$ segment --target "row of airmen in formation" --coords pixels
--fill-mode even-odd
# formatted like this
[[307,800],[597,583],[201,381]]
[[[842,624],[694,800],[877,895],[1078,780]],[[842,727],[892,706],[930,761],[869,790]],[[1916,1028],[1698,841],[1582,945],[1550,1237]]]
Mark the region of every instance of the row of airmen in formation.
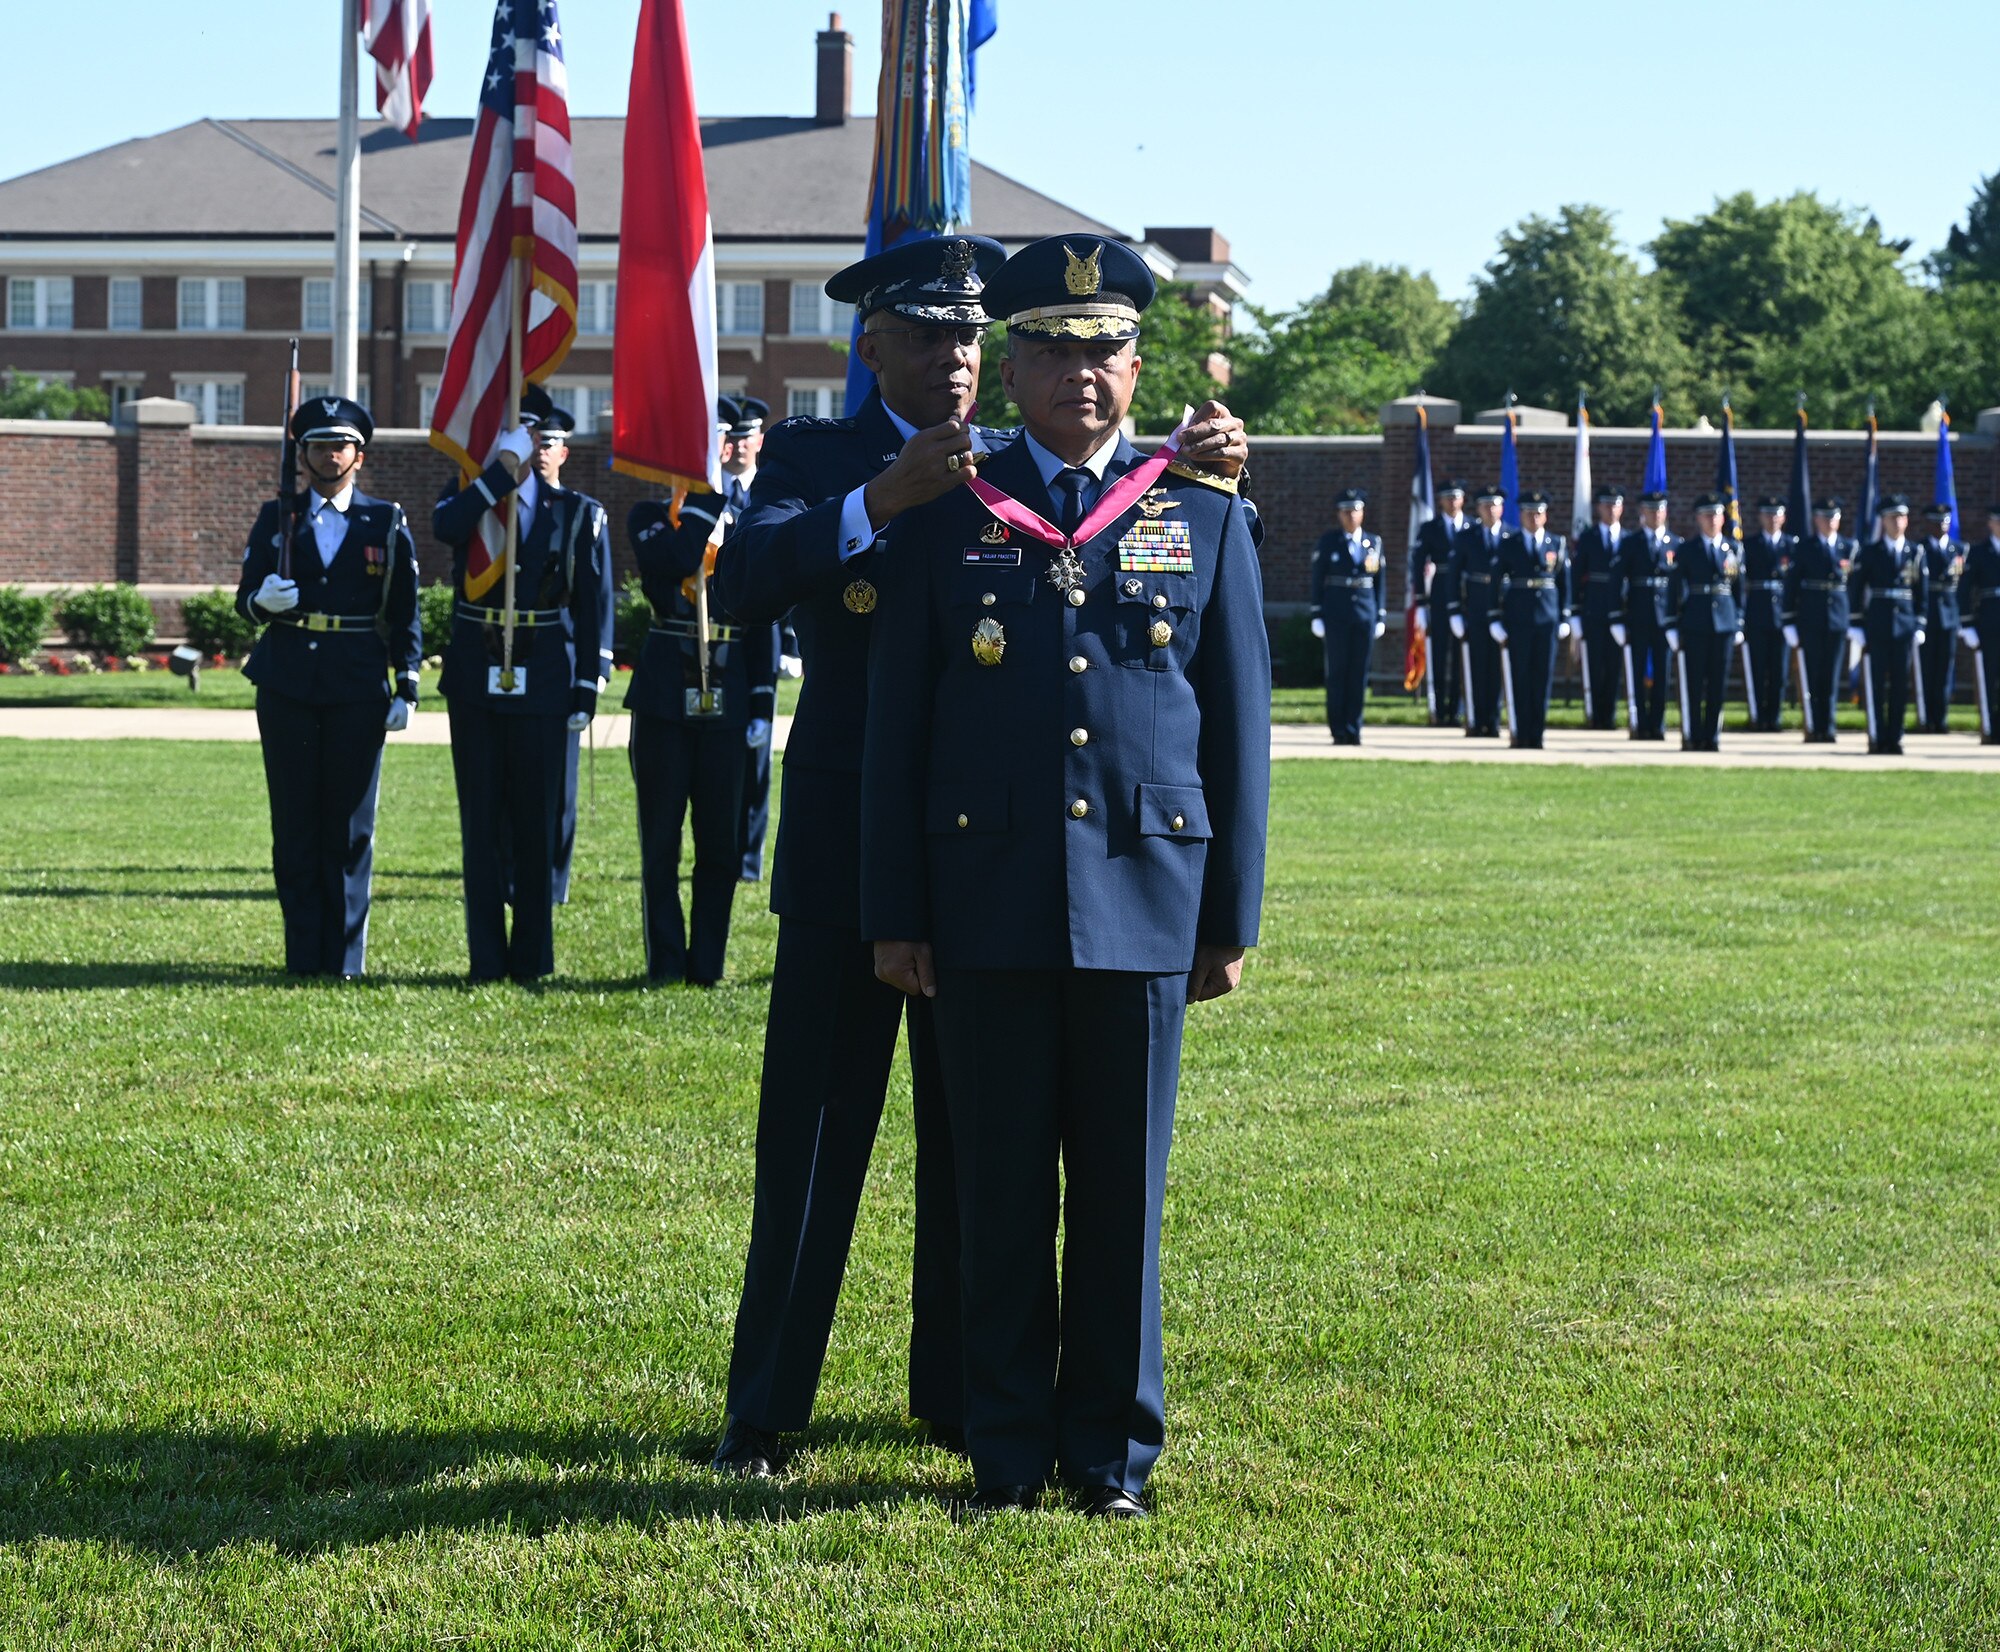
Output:
[[[1960,642],[1972,652],[1981,741],[2000,745],[2000,504],[1987,512],[1987,538],[1970,546],[1952,538],[1949,502],[1927,508],[1928,536],[1911,539],[1909,500],[1892,494],[1881,505],[1878,537],[1864,544],[1844,534],[1841,499],[1816,500],[1810,534],[1788,533],[1784,500],[1760,501],[1760,531],[1738,543],[1726,530],[1727,501],[1712,493],[1697,500],[1695,536],[1671,533],[1665,493],[1641,494],[1639,528],[1624,528],[1622,490],[1605,486],[1594,493],[1595,523],[1570,543],[1546,530],[1548,499],[1532,491],[1519,497],[1519,529],[1504,526],[1507,497],[1497,486],[1479,489],[1468,521],[1463,483],[1439,489],[1439,514],[1420,528],[1409,562],[1414,624],[1426,637],[1426,696],[1434,725],[1463,723],[1468,737],[1497,737],[1503,702],[1515,747],[1542,746],[1560,641],[1574,639],[1589,728],[1614,729],[1621,692],[1631,739],[1663,740],[1669,672],[1678,680],[1683,750],[1715,751],[1732,656],[1741,658],[1751,729],[1776,732],[1787,691],[1797,690],[1807,742],[1832,743],[1842,673],[1859,665],[1871,753],[1898,753],[1912,703],[1920,732],[1945,733]],[[1337,527],[1319,541],[1311,571],[1312,628],[1325,649],[1327,719],[1336,744],[1359,744],[1372,645],[1386,632],[1386,553],[1379,537],[1364,530],[1365,495],[1350,488],[1336,498]]]

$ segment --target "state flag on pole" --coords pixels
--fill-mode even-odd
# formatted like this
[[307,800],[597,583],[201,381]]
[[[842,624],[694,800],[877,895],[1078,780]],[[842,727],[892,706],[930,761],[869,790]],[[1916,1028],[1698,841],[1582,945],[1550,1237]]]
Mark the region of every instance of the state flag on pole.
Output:
[[1590,527],[1593,519],[1592,498],[1594,487],[1590,447],[1590,422],[1585,399],[1580,392],[1578,399],[1576,440],[1572,488],[1572,543]]
[[1663,415],[1660,400],[1656,393],[1651,405],[1650,416],[1650,437],[1642,484],[1642,492],[1665,494],[1668,484],[1666,459],[1663,436]]
[[1959,541],[1961,534],[1961,525],[1957,502],[1951,443],[1951,422],[1949,412],[1941,408],[1936,457],[1933,504],[1947,504],[1952,508],[1948,530],[1952,541]]
[[614,354],[613,468],[668,487],[718,490],[720,467],[714,265],[705,169],[682,0],[642,0],[628,101]]
[[1516,417],[1510,392],[1504,414],[1499,486],[1504,495],[1503,522],[1507,528],[1518,529],[1521,523],[1519,500],[1520,487],[1516,438]]
[[416,140],[422,116],[422,100],[432,81],[432,52],[429,0],[361,0],[361,27],[363,48],[376,62],[377,108],[387,122]]
[[[518,417],[510,364],[511,298],[525,306],[522,381],[543,382],[561,366],[577,334],[578,234],[565,68],[556,0],[498,0],[460,211],[445,359],[432,419],[431,444],[454,459],[468,484],[491,459],[498,436]],[[480,541],[469,548],[465,593],[476,600],[503,572],[503,522],[491,511],[482,519]],[[518,260],[527,279],[518,283],[511,265]]]

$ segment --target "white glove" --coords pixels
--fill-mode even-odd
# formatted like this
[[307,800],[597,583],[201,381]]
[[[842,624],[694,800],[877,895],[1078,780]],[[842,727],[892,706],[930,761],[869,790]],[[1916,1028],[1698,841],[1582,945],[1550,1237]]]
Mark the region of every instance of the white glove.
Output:
[[1488,630],[1490,636],[1496,644],[1505,645],[1508,639],[1508,635],[1501,621],[1496,620],[1489,623]]
[[1855,625],[1850,625],[1847,632],[1848,640],[1852,648],[1858,650],[1865,647],[1865,633],[1862,627]]
[[1796,649],[1801,647],[1800,634],[1795,624],[1786,624],[1783,628],[1783,637],[1786,644],[1789,648]]
[[1566,619],[1559,622],[1558,631],[1558,640],[1568,640],[1572,634],[1572,623]]
[[1925,630],[1920,628],[1914,634],[1914,641],[1916,645],[1921,646],[1925,643],[1927,634]]
[[751,718],[746,729],[746,744],[748,748],[755,749],[763,746],[770,740],[772,732],[772,721],[765,718]]
[[535,441],[533,434],[524,426],[517,425],[504,431],[498,439],[496,446],[496,453],[513,457],[517,462],[517,468],[526,464],[534,449]]
[[1666,640],[1671,651],[1678,654],[1681,650],[1681,637],[1678,628],[1670,628],[1665,633]]
[[1621,622],[1615,622],[1610,627],[1610,634],[1615,645],[1621,648],[1627,646],[1628,634],[1626,626]]
[[255,595],[254,600],[259,607],[271,614],[287,612],[296,607],[298,602],[298,589],[296,583],[273,572],[266,576]]
[[581,733],[587,728],[592,719],[590,713],[580,711],[571,713],[565,724],[570,733]]
[[1848,670],[1852,670],[1860,664],[1865,650],[1865,636],[1859,629],[1849,631],[1848,642]]
[[1386,635],[1386,622],[1378,619],[1374,628],[1373,636],[1375,640],[1380,640]]
[[1732,646],[1739,646],[1743,644],[1745,640],[1745,636],[1742,630],[1737,630],[1734,634],[1732,641]]
[[408,728],[412,710],[411,702],[399,696],[391,698],[387,711],[384,724],[386,732],[401,732]]
[[1451,615],[1449,619],[1449,626],[1451,633],[1455,640],[1463,640],[1466,635],[1466,626],[1462,615]]
[[796,655],[781,655],[779,663],[780,669],[785,676],[794,680],[801,679],[803,674],[803,661]]
[[1976,653],[1981,651],[1980,635],[1976,628],[1969,626],[1960,626],[1960,636],[1967,648]]
[[1310,626],[1312,635],[1317,639],[1324,639],[1326,635],[1326,627],[1323,618],[1316,616],[1311,618]]
[[1427,634],[1428,626],[1425,610],[1420,607],[1412,610],[1411,617],[1412,625],[1416,635],[1423,636]]

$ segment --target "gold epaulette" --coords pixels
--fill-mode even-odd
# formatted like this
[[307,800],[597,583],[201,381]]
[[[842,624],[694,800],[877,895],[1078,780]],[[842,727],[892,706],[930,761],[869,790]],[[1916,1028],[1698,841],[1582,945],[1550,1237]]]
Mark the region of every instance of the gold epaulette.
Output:
[[1238,479],[1234,476],[1226,477],[1197,467],[1183,460],[1175,459],[1166,467],[1170,473],[1232,495],[1238,493]]

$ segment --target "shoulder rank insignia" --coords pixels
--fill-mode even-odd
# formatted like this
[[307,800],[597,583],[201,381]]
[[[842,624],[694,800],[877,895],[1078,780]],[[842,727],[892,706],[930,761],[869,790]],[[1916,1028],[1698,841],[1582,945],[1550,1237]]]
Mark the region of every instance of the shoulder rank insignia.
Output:
[[1238,493],[1238,481],[1236,477],[1227,477],[1200,469],[1185,461],[1177,458],[1169,463],[1167,469],[1170,474],[1232,495]]

